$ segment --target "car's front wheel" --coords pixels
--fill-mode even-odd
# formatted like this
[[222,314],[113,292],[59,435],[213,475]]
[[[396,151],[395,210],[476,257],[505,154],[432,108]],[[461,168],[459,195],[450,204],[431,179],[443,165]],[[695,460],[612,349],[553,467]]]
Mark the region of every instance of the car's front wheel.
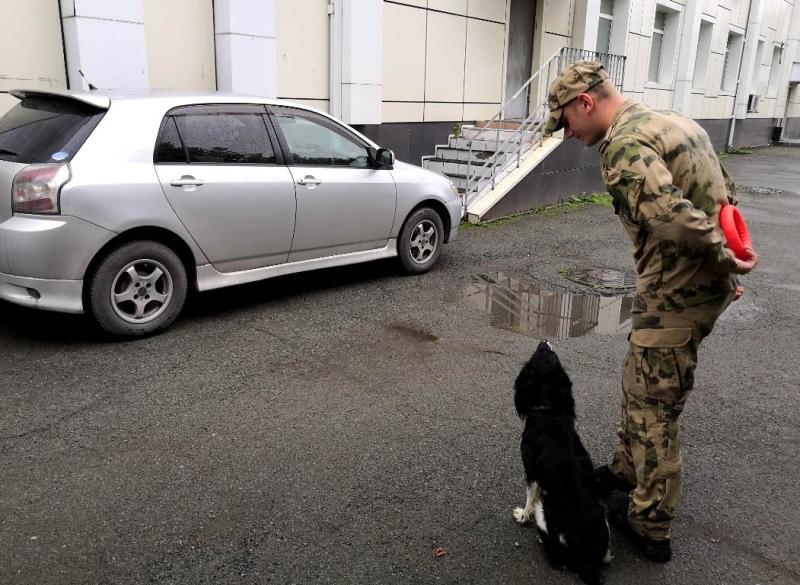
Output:
[[430,208],[423,207],[415,211],[409,216],[401,230],[398,240],[398,249],[399,259],[404,270],[411,274],[419,274],[429,271],[439,258],[444,241],[444,232],[442,220],[438,213]]
[[168,247],[156,241],[140,240],[123,244],[103,257],[87,280],[86,309],[102,329],[115,335],[128,336],[142,336],[155,333],[168,327],[181,312],[187,293],[187,278],[186,271],[179,257]]

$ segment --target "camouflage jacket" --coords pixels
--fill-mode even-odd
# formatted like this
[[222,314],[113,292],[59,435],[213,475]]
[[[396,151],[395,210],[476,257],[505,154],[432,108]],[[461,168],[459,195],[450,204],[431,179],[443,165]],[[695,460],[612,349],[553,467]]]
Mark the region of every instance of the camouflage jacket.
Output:
[[613,199],[614,206],[633,244],[633,254],[637,269],[637,281],[633,312],[671,311],[716,300],[734,290],[737,282],[730,272],[736,265],[724,248],[725,239],[718,225],[719,211],[724,202],[736,203],[734,185],[718,158],[705,131],[695,122],[677,113],[654,111],[629,99],[617,113],[600,147],[603,180]]

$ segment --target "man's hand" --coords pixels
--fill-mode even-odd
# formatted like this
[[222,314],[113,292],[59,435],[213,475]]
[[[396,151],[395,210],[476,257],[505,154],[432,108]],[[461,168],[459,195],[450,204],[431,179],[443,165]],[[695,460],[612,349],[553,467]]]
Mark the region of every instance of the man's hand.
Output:
[[753,270],[757,264],[759,258],[753,248],[746,248],[745,253],[747,257],[743,260],[736,257],[732,250],[725,248],[736,264],[736,268],[731,271],[732,273],[742,275],[746,274]]

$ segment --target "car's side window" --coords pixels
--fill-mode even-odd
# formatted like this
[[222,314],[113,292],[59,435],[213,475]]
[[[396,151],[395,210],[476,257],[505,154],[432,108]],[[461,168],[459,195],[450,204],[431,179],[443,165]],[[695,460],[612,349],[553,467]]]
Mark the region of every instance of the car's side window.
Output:
[[186,154],[175,124],[174,118],[170,116],[165,119],[156,151],[155,158],[155,163],[187,163]]
[[369,159],[366,146],[357,142],[324,117],[300,110],[281,108],[275,108],[273,113],[286,141],[294,165],[315,166],[342,166],[360,168],[369,168]]
[[178,130],[187,150],[190,163],[203,163],[276,164],[276,157],[272,148],[262,114],[256,112],[251,113],[207,112],[199,111],[195,113],[187,112],[175,116]]

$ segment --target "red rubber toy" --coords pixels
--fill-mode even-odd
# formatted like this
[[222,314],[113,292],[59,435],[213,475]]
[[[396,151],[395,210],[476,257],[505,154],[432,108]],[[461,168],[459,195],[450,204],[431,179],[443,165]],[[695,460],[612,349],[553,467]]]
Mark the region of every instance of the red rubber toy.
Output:
[[752,247],[752,240],[743,216],[739,209],[735,205],[727,204],[722,207],[720,211],[720,224],[727,241],[728,246],[741,261],[749,258],[745,250]]

